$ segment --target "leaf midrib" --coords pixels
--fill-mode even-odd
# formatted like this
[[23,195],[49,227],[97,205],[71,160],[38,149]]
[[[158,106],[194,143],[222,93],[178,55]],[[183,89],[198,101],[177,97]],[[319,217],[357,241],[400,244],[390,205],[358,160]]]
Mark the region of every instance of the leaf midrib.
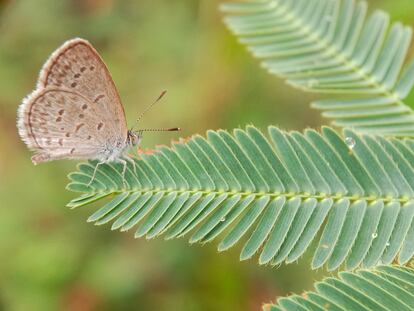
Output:
[[220,195],[226,193],[230,196],[238,194],[244,197],[253,195],[256,197],[260,197],[267,196],[275,198],[283,196],[287,198],[297,198],[308,199],[313,198],[318,200],[329,199],[335,200],[346,199],[352,201],[364,200],[368,202],[372,202],[380,200],[384,202],[384,203],[397,202],[404,204],[414,199],[410,197],[401,197],[397,198],[386,196],[361,196],[353,195],[331,194],[314,194],[299,192],[261,192],[251,192],[229,191],[218,191],[196,190],[181,190],[173,189],[169,190],[153,189],[122,189],[120,190],[87,193],[90,194],[104,194],[106,195],[115,194],[115,195],[127,192],[130,193],[134,193],[138,192],[147,193],[152,192],[153,194],[161,192],[167,194],[174,192],[178,194],[185,193],[195,194],[200,192],[203,196],[210,194]]

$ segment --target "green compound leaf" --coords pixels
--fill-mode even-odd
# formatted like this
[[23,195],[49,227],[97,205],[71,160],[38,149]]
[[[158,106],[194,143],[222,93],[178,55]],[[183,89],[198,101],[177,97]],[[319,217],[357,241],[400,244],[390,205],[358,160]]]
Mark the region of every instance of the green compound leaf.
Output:
[[326,126],[321,133],[309,129],[303,133],[282,131],[275,127],[269,127],[268,138],[253,126],[244,129],[237,129],[231,134],[223,130],[207,132],[207,139],[197,135],[188,140],[173,144],[171,148],[161,147],[128,164],[123,182],[121,164],[107,164],[99,166],[94,181],[89,185],[96,163],[80,163],[78,171],[69,175],[71,181],[67,189],[83,193],[67,205],[74,208],[87,205],[107,197],[106,203],[89,217],[88,221],[99,225],[112,223],[112,230],[134,230],[135,237],[155,238],[162,235],[167,239],[189,236],[189,243],[206,243],[218,239],[218,250],[223,251],[237,245],[241,246],[240,260],[245,260],[257,256],[259,263],[274,265],[293,262],[299,259],[313,242],[317,244],[312,263],[314,269],[324,266],[329,270],[369,267],[395,262],[406,264],[414,255],[414,146],[411,140],[386,139],[345,130],[343,136]]
[[222,4],[222,11],[229,15],[224,19],[230,29],[255,57],[260,59],[263,67],[271,73],[286,79],[288,84],[306,91],[321,93],[343,95],[332,99],[324,99],[313,103],[312,107],[323,110],[324,117],[333,119],[333,125],[352,128],[360,132],[405,137],[414,137],[414,112],[404,101],[414,86],[414,62],[404,66],[411,41],[412,30],[398,22],[390,25],[388,14],[377,10],[367,17],[367,5],[365,1],[343,0],[256,0]]
[[414,310],[414,269],[398,266],[390,266],[380,266],[371,270],[358,270],[354,272],[340,272],[338,278],[329,277],[315,284],[315,290],[310,292],[306,292],[301,295],[292,295],[288,297],[278,299],[277,304],[265,304],[262,311],[279,311],[316,310],[320,311],[325,310],[402,310],[407,311]]

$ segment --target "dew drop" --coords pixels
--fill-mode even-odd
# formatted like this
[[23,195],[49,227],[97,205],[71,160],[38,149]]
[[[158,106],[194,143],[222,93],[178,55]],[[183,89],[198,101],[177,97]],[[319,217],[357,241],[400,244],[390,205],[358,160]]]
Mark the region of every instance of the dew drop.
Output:
[[345,142],[349,149],[353,149],[355,147],[356,143],[356,141],[351,137],[346,137],[345,140]]
[[221,222],[225,222],[226,218],[224,217],[223,216],[220,220]]
[[388,241],[386,244],[386,247],[390,246],[390,243]]
[[372,234],[372,239],[373,239],[377,238],[378,234],[377,232],[376,232]]

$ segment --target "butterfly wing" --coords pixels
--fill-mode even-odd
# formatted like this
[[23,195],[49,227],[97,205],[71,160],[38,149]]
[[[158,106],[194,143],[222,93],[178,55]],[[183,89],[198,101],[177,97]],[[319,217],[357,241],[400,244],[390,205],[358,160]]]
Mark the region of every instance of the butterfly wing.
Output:
[[27,98],[21,108],[19,123],[19,131],[21,136],[30,149],[39,153],[33,157],[33,162],[37,163],[57,159],[67,158],[88,159],[99,158],[100,155],[105,152],[106,141],[106,137],[111,134],[110,130],[106,125],[100,116],[96,105],[78,93],[59,89],[48,88],[38,91]]
[[126,138],[127,132],[125,113],[117,90],[110,74],[106,66],[96,50],[92,46],[90,43],[82,39],[74,39],[67,42],[54,52],[48,61],[44,65],[39,77],[38,88],[43,88],[48,86],[63,87],[79,93],[86,97],[91,101],[97,103],[108,120],[113,125],[115,133],[122,133]]
[[67,42],[55,51],[43,67],[40,74],[36,90],[25,99],[19,109],[19,117],[18,126],[21,137],[31,149],[37,151],[38,155],[32,159],[35,163],[64,158],[100,158],[104,149],[119,148],[120,145],[125,144],[127,137],[127,129],[124,110],[114,83],[104,63],[94,48],[86,41],[82,39],[75,39]]

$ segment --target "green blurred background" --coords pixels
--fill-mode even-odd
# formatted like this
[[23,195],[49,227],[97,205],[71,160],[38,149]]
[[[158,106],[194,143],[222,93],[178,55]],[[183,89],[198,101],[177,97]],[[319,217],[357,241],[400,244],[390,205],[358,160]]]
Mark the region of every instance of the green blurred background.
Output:
[[[96,227],[85,222],[91,207],[71,211],[64,205],[76,195],[65,191],[67,173],[75,169],[76,163],[68,161],[53,162],[35,167],[30,161],[30,154],[18,137],[15,125],[16,111],[21,99],[35,87],[38,71],[51,52],[70,37],[87,38],[103,56],[119,89],[130,125],[144,107],[159,95],[162,89],[168,89],[167,97],[143,119],[141,127],[179,126],[184,130],[179,134],[184,137],[211,129],[226,129],[253,124],[263,129],[272,124],[287,129],[302,129],[306,127],[317,127],[327,122],[319,117],[319,112],[309,109],[309,102],[316,97],[290,88],[277,78],[267,74],[226,29],[222,23],[217,0],[118,1],[114,0],[0,0],[0,310],[213,310],[258,310],[262,303],[273,301],[279,296],[312,288],[312,283],[326,275],[323,271],[309,271],[309,257],[296,264],[274,268],[257,266],[256,261],[238,262],[239,247],[222,254],[217,253],[216,244],[190,246],[184,239],[168,242],[158,239],[150,241],[134,240],[131,233],[110,232],[109,227]],[[373,0],[369,9],[381,8],[390,12],[393,19],[409,24],[414,16],[414,2],[410,0]],[[176,133],[146,134],[142,147],[150,148],[157,144],[166,144],[177,137]]]

